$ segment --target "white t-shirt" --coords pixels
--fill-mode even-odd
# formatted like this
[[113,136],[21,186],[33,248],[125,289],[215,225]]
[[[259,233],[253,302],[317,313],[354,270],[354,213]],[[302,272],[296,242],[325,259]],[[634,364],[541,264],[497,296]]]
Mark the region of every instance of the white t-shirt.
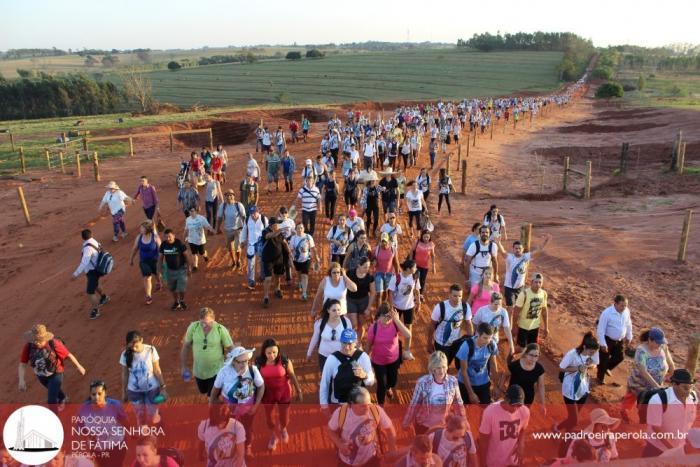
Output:
[[402,229],[400,224],[396,223],[397,224],[393,227],[388,223],[384,223],[380,229],[380,233],[386,233],[389,235],[391,244],[397,252],[398,250],[398,235],[403,235]]
[[[573,400],[578,400],[582,397],[590,392],[589,377],[588,372],[581,374],[577,371],[570,373],[565,373],[562,385],[562,393],[564,397]],[[599,354],[597,351],[591,358],[578,353],[575,348],[565,354],[560,364],[560,369],[563,370],[570,366],[577,366],[584,365],[590,362],[595,364],[599,364]],[[574,392],[575,382],[579,380],[577,392]]]
[[[217,375],[214,384],[214,388],[220,389],[223,396],[230,402],[237,401],[238,405],[252,405],[255,401],[255,387],[260,388],[264,383],[263,379],[257,367],[253,365],[245,369],[243,376],[239,375],[232,365],[231,361],[227,360]],[[251,369],[253,377],[251,380]]]
[[[245,442],[246,438],[245,430],[242,424],[233,418],[230,418],[225,428],[221,429],[216,426],[211,426],[208,419],[200,422],[197,432],[199,438],[204,444],[209,465],[235,465],[240,460],[236,458],[236,450],[237,446]],[[245,467],[245,459],[241,459],[242,463],[241,466]]]
[[528,267],[531,257],[531,253],[524,253],[518,258],[512,253],[508,253],[506,256],[506,268],[504,286],[513,289],[518,289],[524,286]]
[[374,156],[375,148],[375,144],[365,143],[364,148],[364,157],[372,158]]
[[124,201],[129,198],[123,191],[119,190],[113,193],[110,190],[105,193],[102,200],[102,203],[108,206],[112,215],[116,214],[121,210],[126,210],[126,206]]
[[418,212],[422,211],[422,203],[423,195],[422,191],[418,190],[418,191],[414,193],[413,190],[408,190],[405,194],[405,198],[408,205],[408,210],[412,212]]
[[[497,256],[498,248],[495,242],[484,245],[479,240],[471,244],[466,254],[470,257],[476,255],[471,262],[471,268],[476,271],[480,271],[484,268],[491,266],[491,257],[496,258]],[[479,248],[479,252],[477,255],[477,245]]]
[[[647,407],[647,433],[652,433],[652,426],[657,426],[663,433],[673,433],[672,437],[666,439],[675,447],[682,446],[685,442],[685,437],[681,438],[677,433],[686,433],[692,427],[696,417],[697,405],[697,399],[693,397],[693,393],[689,394],[684,405],[680,402],[672,388],[666,388],[667,402],[666,412],[664,412],[659,394],[652,396]],[[659,440],[650,438],[649,443],[663,451],[669,450]]]
[[[483,322],[485,322],[496,328],[501,327],[506,330],[510,329],[510,323],[508,314],[505,308],[501,307],[495,312],[490,309],[489,305],[485,305],[478,309],[473,319],[473,323],[474,327]],[[494,338],[498,339],[497,334],[495,334]]]
[[407,310],[415,308],[415,290],[420,290],[420,282],[410,274],[407,278],[401,271],[401,277],[397,288],[397,277],[394,273],[390,279],[387,290],[391,291],[393,304],[398,310]]
[[[453,466],[468,467],[468,454],[476,454],[476,444],[472,435],[468,427],[465,436],[453,441],[448,440],[443,429],[436,455],[437,454],[446,466]],[[434,432],[428,435],[432,444],[436,433]],[[466,436],[470,441],[465,441]]]
[[336,241],[341,244],[331,243],[330,251],[332,255],[345,255],[348,246],[353,239],[354,238],[352,230],[347,230],[343,227],[336,226],[332,226],[327,233],[327,239],[330,241]]
[[487,450],[486,467],[499,467],[505,465],[515,465],[519,464],[518,460],[515,455],[520,433],[525,430],[529,422],[530,412],[527,406],[521,406],[511,413],[504,409],[499,401],[491,404],[484,410],[479,432],[486,435],[490,435],[488,446],[480,447]]
[[294,235],[290,241],[290,248],[292,252],[293,261],[300,263],[305,263],[311,259],[310,249],[315,248],[315,244],[312,236],[305,233],[303,236]]
[[[130,370],[129,368],[128,390],[136,392],[145,392],[159,387],[159,383],[154,374],[154,362],[159,362],[159,356],[156,348],[150,345],[144,344],[142,352],[137,353],[133,353],[133,357]],[[126,353],[122,352],[119,362],[121,366],[127,366],[126,361]]]
[[211,227],[207,220],[204,216],[198,214],[194,217],[190,216],[186,218],[186,228],[188,232],[186,240],[189,243],[197,245],[202,245],[206,244],[205,229],[210,229]]
[[356,216],[354,220],[349,218],[346,219],[346,223],[345,224],[347,228],[351,229],[354,235],[356,235],[359,230],[364,230],[365,228],[364,220],[360,217]]
[[[351,406],[348,410],[340,435],[341,439],[352,441],[350,453],[347,457],[339,451],[338,456],[343,462],[350,465],[362,465],[368,462],[376,453],[378,441],[377,425],[372,414],[368,408],[364,415],[356,415]],[[377,406],[379,417],[379,426],[385,430],[390,430],[393,426],[391,421],[382,408]],[[337,408],[333,414],[328,424],[329,429],[337,432],[340,412],[341,408]]]
[[490,220],[485,216],[483,223],[484,226],[489,226],[491,230],[491,237],[492,239],[500,237],[502,228],[506,226],[505,220],[501,214]]
[[283,236],[286,240],[292,237],[291,236],[295,235],[295,227],[296,225],[293,219],[285,218],[280,224],[279,228],[284,231]]
[[359,160],[359,152],[356,150],[352,150],[350,154],[350,158],[353,163],[354,164],[358,164]]
[[[342,316],[336,327],[327,322],[322,332],[319,337],[321,319],[315,321],[313,328],[313,332],[307,352],[307,356],[312,356],[315,346],[318,346],[318,353],[326,357],[337,351],[341,350],[340,336],[344,329],[352,329],[352,323],[347,316]],[[344,321],[345,327],[343,324],[343,319]]]
[[[439,323],[436,328],[435,333],[435,342],[443,346],[448,346],[461,337],[461,331],[462,321],[472,319],[472,313],[470,305],[465,302],[464,307],[460,302],[455,308],[450,304],[449,300],[444,300],[445,308],[444,320],[441,321],[440,303],[436,304],[431,313],[431,320]],[[466,308],[466,317],[464,310]]]

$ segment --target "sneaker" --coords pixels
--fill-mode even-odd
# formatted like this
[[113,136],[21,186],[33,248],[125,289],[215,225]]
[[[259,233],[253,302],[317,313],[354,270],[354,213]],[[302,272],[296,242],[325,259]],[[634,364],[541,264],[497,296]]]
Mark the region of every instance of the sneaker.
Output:
[[146,297],[145,301],[146,305],[150,305],[154,302],[153,301],[151,296],[146,296]]
[[280,437],[282,442],[286,444],[287,443],[289,442],[289,436],[288,432],[286,428],[282,428],[282,429],[280,432]]
[[101,314],[100,310],[97,308],[93,308],[90,313],[90,314],[89,318],[92,320],[97,319]]
[[114,241],[112,242],[118,242],[119,240],[118,236],[114,235],[116,236],[113,236],[112,240]]
[[415,358],[412,354],[410,350],[406,350],[404,351],[403,352],[403,359],[407,361],[411,361],[416,359]]
[[266,308],[269,306],[269,298],[267,297],[266,296],[263,300],[263,307]]
[[57,407],[57,411],[60,412],[64,411],[66,407],[66,403],[69,401],[68,396],[65,396],[64,399],[60,400],[58,403]]
[[273,451],[277,447],[278,441],[277,436],[274,434],[273,434],[267,446],[268,450]]
[[279,289],[277,289],[274,293],[275,297],[282,299],[283,297],[282,291]]
[[256,282],[254,281],[248,281],[248,288],[251,290],[255,289],[256,286]]
[[176,302],[178,301],[174,302],[172,306],[171,305],[171,310],[174,311],[178,311],[176,310],[180,309],[180,302]]
[[183,301],[180,301],[179,304],[180,309],[184,311],[186,311],[188,308],[187,304]]
[[389,388],[386,392],[386,394],[387,398],[392,399],[394,398],[394,393],[392,388]]
[[308,299],[308,295],[305,293],[304,292],[301,296],[301,300],[303,301],[307,301]]
[[110,301],[110,297],[107,295],[102,295],[100,299],[99,304],[100,306],[105,304],[109,302]]
[[126,233],[128,232],[122,232],[121,235],[122,238],[126,238],[128,234]]
[[605,375],[606,373],[606,376],[612,377],[612,375],[611,370],[607,369]]

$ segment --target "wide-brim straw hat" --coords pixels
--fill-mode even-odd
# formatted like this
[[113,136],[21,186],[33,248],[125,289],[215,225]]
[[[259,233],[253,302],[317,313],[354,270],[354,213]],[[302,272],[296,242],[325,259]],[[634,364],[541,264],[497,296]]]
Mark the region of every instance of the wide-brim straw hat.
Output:
[[612,417],[608,415],[607,411],[601,408],[596,408],[591,411],[590,416],[590,423],[586,429],[586,431],[592,431],[595,424],[603,424],[613,428],[621,423],[621,419]]
[[379,178],[376,172],[374,171],[368,172],[364,171],[362,172],[361,172],[359,176],[359,180],[364,183],[371,181],[375,181],[375,182],[379,180]]
[[379,172],[382,176],[391,175],[397,174],[401,172],[400,170],[394,171],[393,168],[389,167],[387,169]]
[[31,330],[25,333],[25,337],[27,342],[48,341],[54,338],[54,333],[49,332],[44,324],[36,324]]
[[114,189],[119,190],[120,188],[116,182],[115,181],[111,181],[104,187],[110,189]]

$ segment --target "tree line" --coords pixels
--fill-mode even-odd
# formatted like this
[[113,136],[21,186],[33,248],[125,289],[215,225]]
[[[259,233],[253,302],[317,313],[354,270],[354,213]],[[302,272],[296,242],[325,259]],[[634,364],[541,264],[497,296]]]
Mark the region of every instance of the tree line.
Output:
[[75,115],[89,115],[113,113],[124,99],[122,92],[111,82],[99,82],[83,74],[55,77],[42,73],[37,79],[21,79],[7,80],[0,77],[0,120],[64,117]]

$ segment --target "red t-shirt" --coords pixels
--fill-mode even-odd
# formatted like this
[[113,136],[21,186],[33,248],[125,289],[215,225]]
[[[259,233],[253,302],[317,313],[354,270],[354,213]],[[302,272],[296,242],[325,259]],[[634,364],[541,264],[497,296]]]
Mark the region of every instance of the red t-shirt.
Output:
[[[69,351],[61,341],[57,339],[53,339],[54,350],[56,355],[56,369],[55,373],[62,373],[64,369],[63,361],[67,358],[70,353]],[[30,351],[30,343],[26,343],[22,349],[20,357],[20,362],[25,364],[29,363]],[[50,348],[47,341],[40,349]],[[36,368],[33,366],[35,362],[31,362],[31,363],[36,374],[38,369],[41,374],[41,370]],[[33,346],[36,344],[31,344]]]
[[211,168],[212,172],[220,172],[222,168],[223,164],[223,160],[219,157],[214,157],[212,160],[211,164]]
[[421,241],[418,241],[415,248],[414,259],[418,268],[427,269],[429,268],[429,262],[431,254],[434,248],[434,244],[431,242],[426,243]]
[[273,365],[266,364],[258,368],[264,381],[265,390],[261,403],[287,403],[291,401],[291,386],[284,367],[281,361],[277,364]]

